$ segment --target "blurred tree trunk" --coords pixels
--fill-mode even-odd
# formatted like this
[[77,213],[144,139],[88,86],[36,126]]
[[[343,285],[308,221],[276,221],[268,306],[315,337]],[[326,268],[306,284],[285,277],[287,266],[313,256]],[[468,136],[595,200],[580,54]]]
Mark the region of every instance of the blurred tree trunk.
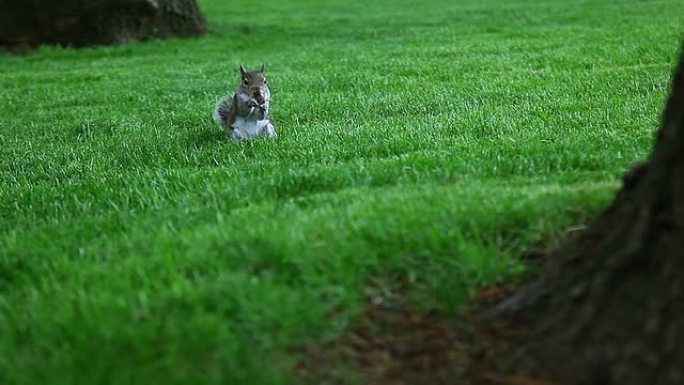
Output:
[[552,378],[562,384],[606,384],[639,385],[684,384],[684,55],[683,51],[673,82],[654,150],[647,163],[636,167],[626,175],[624,185],[611,206],[578,237],[554,252],[550,267],[540,280],[485,314],[483,318],[489,321],[503,322],[510,327],[512,321],[529,323],[532,332],[509,345],[508,357],[515,357],[511,365],[531,375]]
[[200,35],[206,32],[206,21],[195,0],[3,0],[0,4],[0,44],[11,49],[30,49],[42,44],[53,44],[79,47],[91,45],[112,44],[155,38],[183,37]]

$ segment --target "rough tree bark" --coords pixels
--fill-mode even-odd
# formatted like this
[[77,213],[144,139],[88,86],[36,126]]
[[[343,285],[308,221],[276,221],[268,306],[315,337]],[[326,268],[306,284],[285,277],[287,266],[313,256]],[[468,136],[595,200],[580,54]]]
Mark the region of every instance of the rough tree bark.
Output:
[[30,49],[42,44],[52,44],[79,47],[93,45],[106,45],[154,38],[183,37],[200,35],[206,32],[206,21],[195,0],[4,0],[0,5],[0,44],[10,49]]
[[525,367],[535,375],[554,379],[561,384],[592,384],[651,385],[684,384],[684,53],[682,51],[653,151],[648,162],[636,167],[626,175],[623,187],[609,208],[578,237],[555,251],[550,266],[537,282],[483,315],[484,320],[506,321],[527,319],[533,331],[513,343],[512,363],[514,367]]

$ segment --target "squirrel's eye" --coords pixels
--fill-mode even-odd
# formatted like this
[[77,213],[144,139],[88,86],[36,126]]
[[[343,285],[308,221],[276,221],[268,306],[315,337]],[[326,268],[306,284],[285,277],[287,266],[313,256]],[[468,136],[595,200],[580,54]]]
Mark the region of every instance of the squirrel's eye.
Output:
[[264,80],[264,84],[267,84],[267,80],[265,78]]
[[244,78],[246,79],[243,79],[243,83],[246,87],[249,83],[248,79]]

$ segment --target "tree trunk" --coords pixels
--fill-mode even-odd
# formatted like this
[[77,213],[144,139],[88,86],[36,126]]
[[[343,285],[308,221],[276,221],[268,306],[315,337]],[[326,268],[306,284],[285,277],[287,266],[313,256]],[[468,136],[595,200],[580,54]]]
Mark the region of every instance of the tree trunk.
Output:
[[195,0],[4,0],[0,6],[0,45],[13,49],[30,49],[42,44],[52,44],[79,47],[93,45],[106,45],[155,38],[183,37],[199,35],[206,32],[206,22]]
[[626,175],[623,187],[610,207],[579,236],[554,252],[551,264],[537,282],[484,315],[484,319],[510,322],[525,320],[531,325],[532,332],[513,343],[512,366],[567,384],[608,384],[637,385],[684,384],[684,54],[682,52],[653,152],[647,163],[636,167]]

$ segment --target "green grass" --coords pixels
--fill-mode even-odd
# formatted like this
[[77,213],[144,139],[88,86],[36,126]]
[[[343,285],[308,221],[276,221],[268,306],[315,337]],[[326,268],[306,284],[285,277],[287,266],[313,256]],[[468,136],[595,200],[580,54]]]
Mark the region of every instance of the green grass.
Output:
[[[215,33],[205,37],[76,50],[45,47],[29,56],[0,58],[0,384],[175,384],[296,384],[287,370],[297,358],[288,349],[334,337],[359,320],[370,279],[407,282],[411,305],[451,314],[478,286],[515,279],[524,269],[518,258],[527,248],[553,245],[564,230],[600,212],[619,185],[621,173],[647,156],[665,97],[682,30],[681,1],[465,1],[427,0],[319,2],[303,0],[224,1],[204,0],[200,2]],[[236,85],[238,64],[254,67],[266,61],[279,139],[236,144],[226,139],[209,117],[216,100]]]

